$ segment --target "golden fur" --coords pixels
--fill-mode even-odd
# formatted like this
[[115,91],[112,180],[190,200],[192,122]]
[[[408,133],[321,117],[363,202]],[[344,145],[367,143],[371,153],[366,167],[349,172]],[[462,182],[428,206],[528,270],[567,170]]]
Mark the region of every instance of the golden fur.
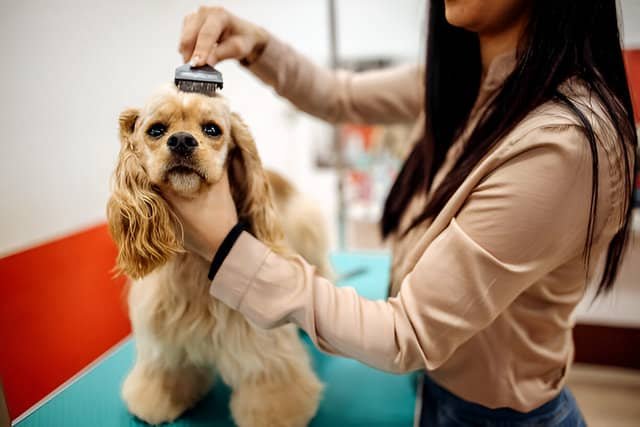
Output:
[[[108,204],[108,219],[111,233],[119,249],[117,268],[134,279],[128,297],[130,316],[136,341],[137,355],[135,365],[123,384],[122,395],[129,410],[138,417],[152,424],[172,421],[198,401],[210,388],[217,373],[232,389],[231,411],[236,424],[245,427],[306,425],[316,412],[322,387],[311,368],[309,359],[292,324],[265,331],[255,327],[240,314],[209,295],[208,262],[183,250],[179,221],[157,190],[168,187],[189,198],[228,174],[239,217],[249,223],[253,234],[277,252],[287,254],[268,182],[251,135],[239,117],[231,112],[223,98],[181,93],[169,86],[152,98],[144,108],[124,110],[120,118],[121,153],[114,176],[112,196]],[[176,159],[166,145],[167,138],[178,131],[189,132],[198,142],[198,147],[188,159]],[[154,138],[145,133],[153,123],[163,123],[168,130],[162,137]],[[202,132],[203,122],[215,122],[222,134],[214,139]],[[280,200],[285,207],[293,201],[289,198]],[[325,250],[327,245],[319,244],[315,250]],[[326,253],[314,257],[326,260]]]
[[294,186],[281,175],[273,171],[265,171],[270,184],[278,216],[283,219],[282,226],[287,245],[292,248],[307,261],[316,267],[321,276],[331,279],[333,275],[328,257],[329,245],[327,229],[322,213],[318,208],[317,202],[300,193]]

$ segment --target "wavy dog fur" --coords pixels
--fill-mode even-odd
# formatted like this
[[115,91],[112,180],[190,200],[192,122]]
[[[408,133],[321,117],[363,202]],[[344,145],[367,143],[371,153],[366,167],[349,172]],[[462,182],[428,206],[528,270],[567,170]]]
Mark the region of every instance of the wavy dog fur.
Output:
[[182,246],[176,235],[176,229],[179,223],[165,201],[154,189],[140,159],[135,145],[131,139],[139,111],[134,109],[127,109],[120,116],[120,130],[121,148],[118,161],[112,182],[112,195],[108,201],[107,214],[110,232],[119,249],[116,264],[118,271],[134,278],[140,278],[151,272],[155,268],[165,263],[173,256],[183,251]]
[[229,176],[232,195],[238,211],[239,219],[247,222],[253,235],[271,247],[271,249],[281,254],[288,254],[284,244],[284,235],[278,220],[275,207],[271,193],[269,181],[261,163],[256,146],[248,128],[238,114],[231,113],[231,136],[235,144],[230,154],[229,165]]
[[[157,190],[169,185],[190,197],[218,180],[227,172],[239,216],[248,223],[253,234],[280,254],[292,254],[285,244],[272,198],[270,187],[251,134],[239,116],[230,112],[223,98],[181,93],[171,88],[160,91],[144,108],[124,110],[120,118],[121,151],[114,175],[112,196],[108,203],[108,218],[110,230],[119,250],[117,268],[134,279],[128,294],[129,311],[136,343],[136,363],[123,384],[122,395],[129,410],[138,417],[152,424],[171,421],[198,402],[211,387],[216,374],[232,388],[231,413],[237,425],[244,427],[278,426],[293,427],[306,425],[316,412],[322,387],[311,368],[309,358],[291,324],[264,331],[252,325],[240,314],[209,295],[208,262],[183,250],[179,221]],[[190,160],[193,174],[170,176],[173,158],[164,138],[178,131],[191,133],[198,142],[198,148]],[[202,117],[219,125],[222,136],[209,139],[201,130]],[[150,138],[146,132],[152,124],[162,122],[168,133],[158,139]]]

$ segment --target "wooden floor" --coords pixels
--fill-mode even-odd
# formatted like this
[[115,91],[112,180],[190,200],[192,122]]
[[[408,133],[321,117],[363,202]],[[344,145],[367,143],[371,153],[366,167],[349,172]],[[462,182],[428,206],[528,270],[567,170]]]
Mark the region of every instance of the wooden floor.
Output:
[[568,385],[575,396],[589,426],[594,427],[640,427],[640,371],[581,364],[575,364],[569,376]]

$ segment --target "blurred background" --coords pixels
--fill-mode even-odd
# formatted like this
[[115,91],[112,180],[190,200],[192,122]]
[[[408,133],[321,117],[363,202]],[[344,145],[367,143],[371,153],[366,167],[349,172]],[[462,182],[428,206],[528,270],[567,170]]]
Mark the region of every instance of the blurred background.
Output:
[[[141,105],[154,88],[173,79],[173,69],[182,62],[176,50],[183,16],[199,7],[202,1],[182,0],[70,0],[44,1],[4,2],[0,19],[0,94],[0,121],[3,149],[0,161],[0,372],[11,416],[18,416],[127,335],[129,330],[122,300],[122,280],[111,277],[114,252],[104,225],[110,178],[118,152],[117,117],[125,107]],[[239,65],[230,62],[219,65],[225,79],[224,95],[250,126],[266,166],[280,172],[321,203],[329,225],[334,249],[344,251],[385,251],[376,233],[381,204],[406,150],[407,127],[341,126],[337,131],[346,170],[336,173],[332,127],[293,108]],[[640,398],[640,323],[640,217],[637,211],[631,250],[614,293],[593,303],[588,296],[577,312],[577,359],[590,365],[579,365],[572,381],[585,392],[577,395],[593,425],[640,425],[640,409],[619,402]],[[426,0],[340,0],[336,2],[337,58],[342,66],[360,70],[398,63],[423,61]],[[319,64],[329,65],[331,59],[329,9],[327,1],[238,0],[215,2],[238,15],[259,24]],[[640,0],[620,0],[625,53],[635,99],[640,101]],[[34,368],[45,355],[50,367]],[[338,194],[338,175],[343,178],[342,194]],[[605,395],[611,397],[611,403],[602,403]]]

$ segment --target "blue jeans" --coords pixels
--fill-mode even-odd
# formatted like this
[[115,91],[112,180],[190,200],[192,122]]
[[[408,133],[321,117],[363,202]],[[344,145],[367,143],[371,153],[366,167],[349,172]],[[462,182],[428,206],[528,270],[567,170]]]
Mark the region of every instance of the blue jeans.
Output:
[[586,424],[573,396],[565,386],[555,398],[530,412],[524,413],[508,408],[491,409],[478,404],[466,401],[456,396],[438,385],[426,375],[424,375],[422,394],[422,408],[419,427],[450,427],[475,426],[490,427],[505,426],[584,427]]

